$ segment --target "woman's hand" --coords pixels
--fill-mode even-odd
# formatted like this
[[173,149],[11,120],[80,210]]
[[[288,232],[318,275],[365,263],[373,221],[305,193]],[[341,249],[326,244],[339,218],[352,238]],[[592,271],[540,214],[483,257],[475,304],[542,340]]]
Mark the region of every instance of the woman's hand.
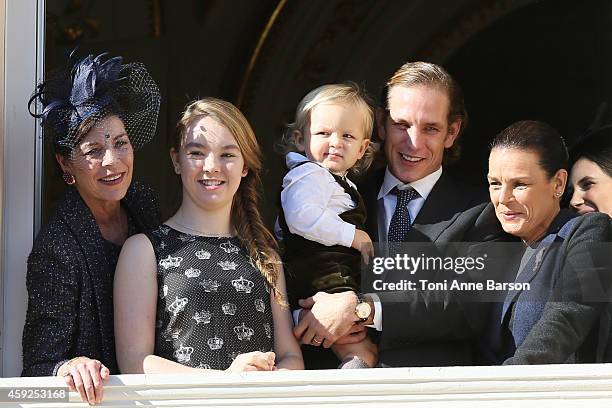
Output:
[[259,371],[271,371],[275,369],[275,352],[267,352],[265,353],[256,351],[238,355],[229,368],[224,371],[229,372]]
[[109,378],[110,372],[101,362],[84,356],[80,356],[72,359],[63,364],[57,371],[57,375],[63,377],[70,390],[78,392],[83,402],[93,405],[101,402],[103,397],[103,382]]

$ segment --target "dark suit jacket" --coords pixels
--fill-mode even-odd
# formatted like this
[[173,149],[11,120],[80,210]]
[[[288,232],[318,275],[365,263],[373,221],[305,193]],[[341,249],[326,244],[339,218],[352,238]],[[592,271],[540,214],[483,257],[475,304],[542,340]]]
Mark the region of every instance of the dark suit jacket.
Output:
[[[480,305],[476,308],[458,300],[445,291],[418,291],[378,292],[382,305],[383,329],[379,341],[379,355],[382,364],[392,366],[437,366],[474,364],[472,338],[483,331],[488,310]],[[415,220],[409,233],[407,241],[416,242],[476,242],[497,240],[505,236],[490,204],[483,203],[486,198],[485,194],[461,183],[457,183],[443,173],[431,192]],[[384,168],[367,184],[360,187],[368,210],[368,232],[375,243],[378,239],[378,209],[377,196],[384,177]]]
[[[433,188],[413,223],[407,237],[407,241],[414,242],[434,242],[449,224],[441,225],[440,222],[449,221],[456,217],[459,213],[489,200],[486,192],[456,181],[443,172],[441,176]],[[366,222],[366,229],[373,242],[379,241],[378,232],[378,216],[379,206],[377,200],[379,191],[384,179],[385,168],[374,173],[365,183],[358,187],[366,205],[368,216]]]
[[[565,240],[556,234],[573,217],[563,209],[551,225],[548,239],[544,238],[531,258],[517,276],[516,281],[530,284],[530,291],[516,290],[510,291],[505,300],[499,322],[516,347],[514,354],[504,364],[549,364],[569,362],[602,362],[605,358],[603,354],[609,341],[609,321],[602,321],[602,311],[608,306],[610,299],[610,283],[612,276],[610,253],[603,243],[612,241],[612,222],[605,213],[591,213],[577,218],[568,227],[569,232]],[[546,242],[554,240],[553,245]]]
[[[117,259],[109,260],[105,255],[103,238],[90,210],[74,188],[70,187],[47,224],[38,234],[28,260],[27,282],[28,296],[28,309],[23,335],[23,376],[52,376],[59,363],[76,356],[85,356],[99,360],[108,367],[113,374],[118,373],[115,355],[113,311],[113,277]],[[160,215],[155,196],[149,188],[134,182],[122,202],[135,224],[138,231],[150,230],[159,225]]]

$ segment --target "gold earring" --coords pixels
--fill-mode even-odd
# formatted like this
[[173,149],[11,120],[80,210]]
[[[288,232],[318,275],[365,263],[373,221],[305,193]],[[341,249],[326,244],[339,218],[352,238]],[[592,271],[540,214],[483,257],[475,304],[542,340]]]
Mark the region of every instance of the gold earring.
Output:
[[67,172],[65,172],[62,174],[62,178],[65,183],[69,185],[74,185],[76,181],[74,177],[71,173]]

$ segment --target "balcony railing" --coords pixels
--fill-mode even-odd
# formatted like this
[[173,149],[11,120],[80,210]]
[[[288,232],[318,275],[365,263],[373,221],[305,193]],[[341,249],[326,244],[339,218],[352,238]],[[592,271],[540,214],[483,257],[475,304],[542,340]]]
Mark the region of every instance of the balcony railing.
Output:
[[[209,373],[201,375],[126,375],[112,376],[106,384],[102,406],[123,407],[145,406],[170,407],[324,406],[329,407],[394,406],[462,408],[466,407],[560,408],[569,407],[612,407],[612,364],[594,365],[570,365],[479,367],[409,368],[355,370],[333,370],[278,372],[251,372],[239,374]],[[57,387],[63,384],[62,378],[42,377],[38,378],[0,378],[0,387]],[[49,403],[35,400],[20,402],[3,402],[0,406],[47,407],[85,406],[76,393],[70,393],[70,402]]]

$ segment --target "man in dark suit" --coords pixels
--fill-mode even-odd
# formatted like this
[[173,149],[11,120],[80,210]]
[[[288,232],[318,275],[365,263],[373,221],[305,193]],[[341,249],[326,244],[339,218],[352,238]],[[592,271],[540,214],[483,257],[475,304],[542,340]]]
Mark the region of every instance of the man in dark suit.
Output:
[[489,198],[481,191],[452,179],[443,169],[443,165],[451,164],[459,158],[458,140],[467,123],[468,117],[460,87],[442,67],[430,63],[417,62],[404,64],[388,81],[382,103],[384,108],[377,109],[377,124],[378,136],[383,142],[383,151],[388,166],[378,171],[360,188],[368,209],[368,232],[374,242],[386,242],[400,192],[411,189],[417,194],[412,194],[407,206],[412,226],[401,241],[434,241],[433,237],[425,226],[448,220],[458,213],[485,201]]
[[[405,63],[387,82],[384,109],[377,110],[377,126],[387,164],[385,168],[374,174],[360,190],[368,208],[368,233],[374,242],[433,242],[478,241],[489,239],[500,231],[491,208],[483,205],[467,210],[485,201],[487,196],[482,192],[455,181],[443,171],[443,163],[447,163],[458,157],[457,140],[468,119],[460,87],[442,67],[428,62]],[[350,342],[352,337],[346,335],[356,321],[376,328],[381,333],[379,347],[381,364],[400,366],[464,365],[473,363],[469,340],[483,322],[478,309],[473,317],[465,306],[451,300],[445,292],[402,291],[373,293],[364,295],[348,292],[336,294],[319,293],[303,302],[303,307],[312,309],[300,321],[294,332],[305,342],[328,347],[336,340]]]

